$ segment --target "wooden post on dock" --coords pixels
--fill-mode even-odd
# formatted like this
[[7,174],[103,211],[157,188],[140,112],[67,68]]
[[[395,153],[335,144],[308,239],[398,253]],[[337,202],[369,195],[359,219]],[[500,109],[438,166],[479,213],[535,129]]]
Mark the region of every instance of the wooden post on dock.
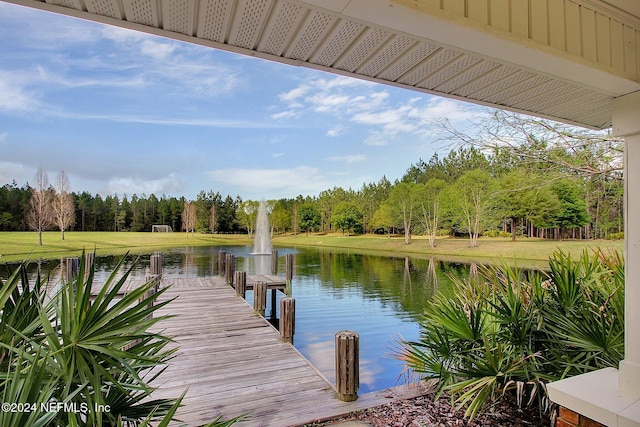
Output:
[[85,264],[84,268],[85,274],[85,279],[88,277],[91,269],[91,267],[94,263],[95,253],[93,252],[89,252],[85,253]]
[[280,316],[279,329],[282,340],[293,344],[293,339],[295,331],[295,299],[291,297],[285,297],[280,300]]
[[353,331],[344,330],[336,333],[335,338],[335,359],[336,381],[336,394],[338,399],[347,402],[354,401],[358,398],[359,380],[359,335]]
[[237,295],[242,297],[243,298],[247,297],[246,296],[246,271],[235,271],[234,276],[234,284],[236,292]]
[[225,280],[227,284],[233,284],[234,273],[235,269],[235,256],[232,254],[226,254],[225,263]]
[[221,249],[218,253],[218,275],[223,276],[225,275],[225,266],[226,252],[222,250]]
[[267,282],[256,282],[253,288],[254,296],[253,294],[254,300],[254,311],[258,313],[264,317],[266,308],[267,290]]
[[150,258],[150,273],[152,276],[155,275],[160,276],[162,275],[163,265],[163,260],[162,253],[160,252],[155,252]]
[[271,274],[273,275],[277,275],[278,273],[278,250],[272,250],[271,257]]
[[276,307],[277,301],[277,290],[275,289],[271,289],[270,295],[271,294],[270,315],[270,319],[274,320],[277,319]]
[[285,255],[285,270],[286,292],[286,296],[292,296],[292,286],[293,268],[294,264],[293,259],[293,254],[289,253]]
[[[142,295],[138,298],[139,303],[141,303],[148,298],[152,296],[159,291],[161,276],[159,275],[153,275],[145,277],[146,283],[152,282],[154,283],[153,287],[149,289]],[[153,307],[154,303],[155,302],[151,301],[147,305],[148,309],[149,308]],[[153,317],[153,313],[150,313],[144,318],[149,319]]]
[[70,283],[76,278],[78,274],[79,264],[79,258],[75,257],[69,257],[65,259],[65,273],[66,283]]

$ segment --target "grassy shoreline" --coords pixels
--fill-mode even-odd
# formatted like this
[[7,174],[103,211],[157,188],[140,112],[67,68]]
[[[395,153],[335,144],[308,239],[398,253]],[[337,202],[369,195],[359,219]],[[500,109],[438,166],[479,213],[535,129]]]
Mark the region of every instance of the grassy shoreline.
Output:
[[[514,242],[504,238],[480,238],[478,247],[470,249],[468,239],[443,237],[437,240],[435,249],[430,247],[426,238],[415,235],[410,245],[404,244],[404,239],[400,236],[389,237],[378,235],[346,236],[338,234],[303,234],[274,236],[273,241],[274,246],[336,248],[361,252],[370,252],[383,254],[446,258],[465,260],[484,260],[496,262],[502,259],[527,261],[531,263],[546,262],[549,256],[558,248],[575,256],[585,249],[600,248],[607,251],[624,249],[624,241],[590,240],[557,241],[537,239],[520,238]],[[47,259],[78,255],[83,249],[90,251],[96,250],[100,255],[115,255],[127,253],[142,253],[174,247],[187,246],[200,246],[251,245],[251,240],[248,235],[222,235],[173,233],[125,232],[67,232],[63,241],[59,232],[47,232],[43,234],[43,246],[38,246],[38,237],[36,232],[0,232],[0,262],[17,262],[27,259]]]

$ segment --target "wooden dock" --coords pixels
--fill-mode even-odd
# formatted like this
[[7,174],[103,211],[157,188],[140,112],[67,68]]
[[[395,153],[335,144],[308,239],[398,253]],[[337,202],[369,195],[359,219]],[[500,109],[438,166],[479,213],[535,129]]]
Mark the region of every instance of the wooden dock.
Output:
[[391,399],[420,394],[424,391],[416,387],[402,387],[361,395],[357,401],[347,403],[336,399],[333,387],[292,345],[281,341],[278,332],[263,318],[255,314],[252,308],[219,276],[183,279],[163,279],[162,286],[171,286],[160,299],[177,298],[158,311],[158,315],[171,315],[175,316],[157,324],[156,328],[175,339],[180,351],[154,385],[158,387],[153,398],[177,397],[188,388],[182,407],[178,410],[178,418],[189,426],[205,424],[221,414],[226,418],[248,413],[250,418],[237,425],[241,426],[278,427],[297,426],[385,403]]
[[267,288],[279,290],[284,292],[287,285],[285,279],[279,276],[275,275],[251,275],[247,277],[246,286],[246,290],[252,290],[256,282],[263,282],[267,283]]

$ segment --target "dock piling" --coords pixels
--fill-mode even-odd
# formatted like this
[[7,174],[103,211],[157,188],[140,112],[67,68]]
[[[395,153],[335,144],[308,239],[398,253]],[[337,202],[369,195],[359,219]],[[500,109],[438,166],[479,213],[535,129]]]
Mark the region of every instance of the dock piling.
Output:
[[271,257],[271,274],[276,275],[278,274],[278,250],[272,250]]
[[87,280],[86,279],[89,275],[91,267],[94,263],[95,253],[93,252],[86,252],[85,255],[85,265],[84,267],[85,275],[84,279]]
[[247,297],[246,296],[246,277],[247,279],[246,271],[235,271],[234,276],[234,285],[237,295],[243,298]]
[[235,256],[232,254],[226,254],[225,261],[225,280],[227,284],[233,284],[234,273],[235,269]]
[[223,276],[225,275],[225,266],[226,252],[222,250],[218,251],[218,275]]
[[150,258],[150,274],[153,275],[161,276],[162,275],[163,265],[163,260],[162,253],[160,252],[155,252]]
[[79,258],[75,257],[69,257],[65,259],[65,275],[66,283],[70,283],[76,278],[78,274],[79,264]]
[[336,395],[339,400],[349,402],[357,400],[359,385],[359,335],[353,331],[344,330],[336,333],[335,338],[335,359],[336,381]]
[[291,297],[285,297],[280,300],[280,318],[279,329],[282,340],[289,343],[293,344],[293,339],[295,331],[295,299]]
[[286,292],[286,296],[292,296],[292,281],[294,264],[293,259],[293,254],[289,253],[285,257],[285,270]]
[[258,313],[264,317],[266,308],[267,290],[267,282],[256,282],[253,289],[254,293],[254,311]]

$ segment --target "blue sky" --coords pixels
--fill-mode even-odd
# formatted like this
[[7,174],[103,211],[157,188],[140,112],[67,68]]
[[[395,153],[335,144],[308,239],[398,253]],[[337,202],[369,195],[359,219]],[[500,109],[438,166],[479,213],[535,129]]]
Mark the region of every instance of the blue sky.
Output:
[[346,77],[257,59],[0,2],[0,186],[14,180],[20,185],[33,181],[38,166],[48,172],[51,183],[60,170],[66,171],[73,191],[105,195],[157,194],[195,199],[199,190],[209,190],[253,200],[314,195],[335,186],[358,189],[366,182],[378,181],[383,175],[392,181],[401,177],[409,166],[420,158],[427,160],[436,152],[447,154],[433,121],[444,118],[461,127],[488,110],[464,103]]

